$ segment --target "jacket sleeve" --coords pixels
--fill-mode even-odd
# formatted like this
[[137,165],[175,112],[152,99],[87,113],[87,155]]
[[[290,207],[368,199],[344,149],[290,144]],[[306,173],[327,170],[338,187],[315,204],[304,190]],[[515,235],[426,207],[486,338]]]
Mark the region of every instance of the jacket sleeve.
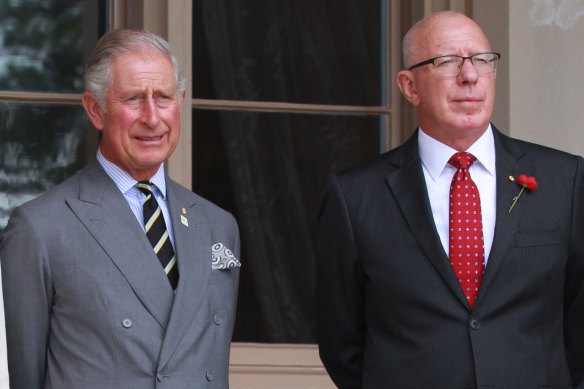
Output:
[[342,389],[361,388],[365,329],[364,313],[363,276],[362,264],[358,254],[347,205],[337,178],[333,175],[329,179],[322,203],[318,221],[316,251],[316,301],[317,333],[320,356],[324,365],[335,384]]
[[8,365],[10,378],[10,386],[14,389],[39,389],[44,387],[46,358],[48,346],[48,336],[53,295],[47,247],[33,220],[24,208],[16,208],[6,228],[0,236],[0,258],[2,270],[2,281],[4,301],[7,342]]
[[579,156],[577,165],[573,196],[573,212],[572,229],[570,239],[570,249],[566,271],[565,294],[565,316],[564,320],[565,340],[568,360],[573,382],[574,388],[584,388],[584,332],[582,328],[584,321],[584,160]]

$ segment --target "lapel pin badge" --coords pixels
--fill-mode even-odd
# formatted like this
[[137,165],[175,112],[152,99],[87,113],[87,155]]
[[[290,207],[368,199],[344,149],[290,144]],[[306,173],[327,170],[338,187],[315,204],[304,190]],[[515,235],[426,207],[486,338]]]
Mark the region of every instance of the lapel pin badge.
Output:
[[185,215],[186,215],[186,208],[182,208],[181,213],[182,211],[181,217],[180,215],[181,221],[181,223],[187,227],[188,227],[188,220]]

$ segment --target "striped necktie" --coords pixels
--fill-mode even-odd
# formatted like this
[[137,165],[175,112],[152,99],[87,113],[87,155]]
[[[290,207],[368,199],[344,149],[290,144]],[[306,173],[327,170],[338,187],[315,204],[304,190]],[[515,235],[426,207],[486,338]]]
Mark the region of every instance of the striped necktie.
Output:
[[145,181],[141,181],[136,185],[139,190],[146,195],[143,205],[143,211],[144,223],[146,235],[161,263],[173,289],[176,289],[179,276],[175,253],[170,240],[169,235],[161,209],[153,193],[152,183]]

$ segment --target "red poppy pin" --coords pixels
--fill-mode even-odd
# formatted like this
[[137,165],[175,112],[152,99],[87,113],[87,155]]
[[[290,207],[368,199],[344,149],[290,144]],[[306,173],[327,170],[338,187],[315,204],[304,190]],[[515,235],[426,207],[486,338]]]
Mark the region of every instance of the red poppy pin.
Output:
[[[534,191],[538,185],[536,179],[532,176],[528,176],[522,173],[517,179],[517,183],[521,188],[521,189],[517,196],[514,197],[513,202],[511,206],[508,211],[509,214],[525,190],[526,189],[530,191]],[[510,180],[514,180],[512,176],[509,176]]]

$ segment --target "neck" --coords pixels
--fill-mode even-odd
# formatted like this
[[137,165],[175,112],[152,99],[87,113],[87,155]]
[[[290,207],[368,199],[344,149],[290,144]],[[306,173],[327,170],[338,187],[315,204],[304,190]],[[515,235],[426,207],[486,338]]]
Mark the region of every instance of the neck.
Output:
[[485,129],[479,130],[472,130],[466,131],[462,134],[458,131],[446,131],[442,132],[427,128],[421,125],[421,127],[427,135],[457,151],[465,151],[473,145],[477,140],[481,138],[488,128],[488,125]]

